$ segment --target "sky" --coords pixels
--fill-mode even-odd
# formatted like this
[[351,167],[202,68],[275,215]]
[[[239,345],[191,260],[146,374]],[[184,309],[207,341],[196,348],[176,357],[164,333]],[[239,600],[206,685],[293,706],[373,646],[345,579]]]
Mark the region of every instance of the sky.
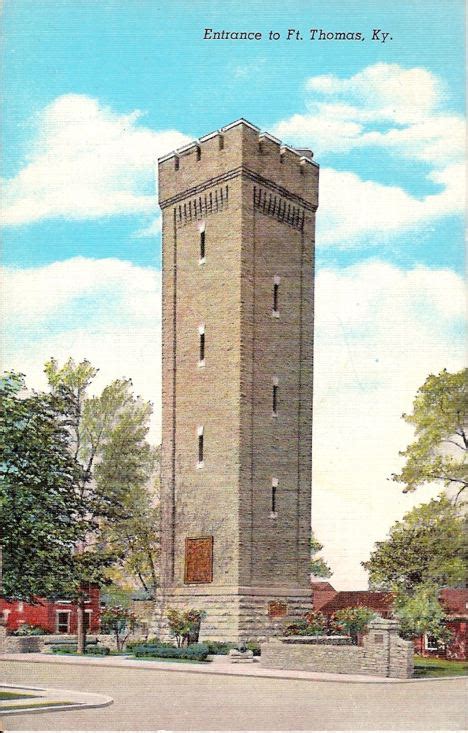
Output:
[[[3,0],[2,252],[3,368],[24,371],[30,387],[45,388],[42,366],[47,357],[89,359],[100,369],[96,389],[121,376],[132,377],[136,391],[155,405],[150,439],[160,442],[160,270],[161,238],[155,174],[157,157],[242,117],[293,146],[311,147],[321,168],[316,247],[316,308],[312,526],[334,571],[331,582],[339,589],[363,589],[368,583],[360,564],[397,518],[437,493],[439,487],[428,487],[408,496],[389,477],[402,466],[400,454],[413,436],[402,418],[427,374],[461,369],[464,361],[463,218],[464,81],[463,0],[355,0],[300,0],[240,3],[229,0],[159,2],[155,0]],[[262,33],[261,40],[204,40],[205,29]],[[360,34],[365,40],[319,40],[319,32]]]

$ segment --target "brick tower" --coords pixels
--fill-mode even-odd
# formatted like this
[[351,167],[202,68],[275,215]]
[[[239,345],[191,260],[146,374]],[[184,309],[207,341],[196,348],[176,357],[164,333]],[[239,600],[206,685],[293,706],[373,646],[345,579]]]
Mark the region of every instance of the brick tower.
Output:
[[159,201],[163,216],[163,365],[162,372],[163,412],[162,473],[162,582],[165,607],[200,608],[207,611],[200,638],[235,640],[267,637],[281,626],[285,616],[294,617],[310,608],[310,558],[314,241],[319,169],[309,150],[294,150],[242,119],[159,159]]

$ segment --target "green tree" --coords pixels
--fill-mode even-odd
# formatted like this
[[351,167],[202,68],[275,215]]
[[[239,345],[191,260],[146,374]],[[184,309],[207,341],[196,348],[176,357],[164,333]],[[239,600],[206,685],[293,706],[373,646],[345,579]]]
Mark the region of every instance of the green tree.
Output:
[[[53,393],[66,388],[71,392],[74,406],[70,427],[73,439],[75,457],[82,467],[83,477],[80,486],[80,496],[87,508],[87,518],[95,522],[96,528],[81,551],[82,561],[95,569],[93,578],[97,578],[100,561],[103,570],[112,564],[112,559],[120,558],[128,567],[138,567],[143,582],[155,586],[157,581],[156,562],[157,524],[148,524],[154,517],[149,498],[144,495],[151,483],[158,455],[146,440],[152,408],[151,404],[133,395],[131,379],[119,379],[106,386],[98,396],[89,396],[88,391],[98,371],[86,360],[77,364],[70,358],[62,367],[52,358],[44,367]],[[151,552],[152,566],[144,563],[139,543],[142,538]],[[78,624],[79,647],[83,633],[84,601],[79,603]]]
[[429,583],[420,585],[411,596],[400,592],[395,599],[394,612],[400,623],[400,633],[404,638],[413,639],[423,634],[427,634],[433,637],[441,644],[446,644],[452,637],[452,633],[446,626],[444,612],[438,600],[438,587]]
[[137,620],[135,615],[129,608],[125,608],[121,606],[112,606],[106,608],[101,615],[101,628],[104,633],[114,634],[116,642],[117,651],[121,651],[130,634],[134,631]]
[[69,426],[73,411],[73,404],[67,389],[59,390],[54,394],[27,393],[23,374],[5,373],[0,382],[0,393],[2,405],[0,424],[1,459],[0,464],[1,484],[0,488],[3,561],[3,595],[34,602],[37,597],[62,594],[69,585],[75,569],[74,553],[77,542],[84,539],[86,533],[93,525],[85,519],[85,506],[78,490],[84,479],[82,468],[72,454]]
[[388,589],[411,595],[421,585],[430,584],[436,587],[464,583],[466,576],[466,563],[464,557],[464,520],[457,509],[446,496],[442,496],[414,508],[392,526],[387,539],[377,544],[368,561],[361,563],[369,574],[369,583],[372,588]]
[[467,427],[468,421],[468,368],[452,374],[444,370],[437,375],[430,375],[417,393],[414,401],[412,414],[402,416],[408,423],[414,426],[416,438],[401,454],[407,459],[401,472],[392,476],[394,480],[404,485],[403,492],[412,492],[425,483],[442,482],[444,486],[455,490],[456,500],[468,485],[468,475],[466,459],[468,447]]
[[159,564],[160,548],[159,535],[157,531],[160,516],[156,493],[151,492],[151,485],[136,485],[129,490],[123,501],[125,517],[117,521],[104,523],[101,529],[102,538],[106,545],[122,558],[120,566],[112,569],[112,575],[114,582],[122,584],[126,582],[136,583],[153,598],[159,583]]
[[327,578],[331,577],[333,573],[330,567],[322,557],[317,554],[323,549],[323,545],[318,541],[313,533],[310,542],[311,562],[310,567],[310,571],[314,576],[322,578]]

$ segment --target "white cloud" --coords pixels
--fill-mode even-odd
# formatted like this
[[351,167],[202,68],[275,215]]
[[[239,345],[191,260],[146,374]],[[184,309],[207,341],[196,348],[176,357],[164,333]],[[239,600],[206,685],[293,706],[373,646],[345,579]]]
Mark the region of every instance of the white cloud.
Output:
[[152,401],[155,405],[152,433],[153,440],[159,440],[160,428],[161,273],[153,268],[136,266],[116,259],[91,260],[80,257],[42,267],[22,270],[5,269],[3,273],[4,284],[2,302],[4,313],[4,331],[3,368],[16,369],[27,374],[29,386],[45,389],[46,383],[42,370],[44,362],[52,356],[63,362],[71,355],[76,360],[87,358],[100,369],[95,385],[100,389],[112,380],[123,376],[132,378],[137,393]]
[[155,131],[139,124],[142,114],[139,110],[128,114],[120,114],[100,105],[98,100],[83,95],[69,94],[58,97],[41,112],[34,121],[36,136],[26,164],[15,177],[3,182],[3,223],[7,225],[20,225],[44,219],[61,217],[71,219],[94,218],[119,214],[156,213],[155,174],[157,157],[187,142],[188,138],[176,130]]
[[277,123],[274,129],[274,134],[301,144],[312,144],[318,155],[350,151],[356,148],[383,147],[401,156],[426,162],[432,165],[443,165],[463,159],[465,130],[464,120],[458,115],[445,111],[444,106],[446,95],[441,81],[428,70],[421,68],[405,69],[396,64],[379,63],[368,67],[351,77],[342,79],[334,75],[311,77],[306,84],[306,90],[311,93],[306,99],[307,113],[293,115]]
[[454,164],[442,170],[435,170],[430,173],[431,180],[442,186],[441,192],[420,198],[410,195],[402,187],[385,185],[371,180],[363,180],[354,173],[346,171],[338,171],[331,168],[322,168],[320,176],[320,205],[317,217],[317,246],[334,245],[344,249],[365,242],[369,244],[382,244],[391,236],[420,226],[424,226],[441,217],[462,212],[464,207],[464,165]]
[[161,216],[157,216],[147,225],[138,230],[133,236],[137,238],[152,238],[160,234],[162,229],[162,220]]
[[[397,453],[411,440],[411,432],[400,416],[411,409],[412,398],[428,373],[462,368],[464,359],[463,338],[456,334],[464,316],[464,291],[462,279],[450,270],[431,270],[423,266],[407,272],[379,261],[370,261],[342,270],[321,270],[317,276],[314,419],[313,526],[325,549],[325,555],[336,571],[333,581],[339,588],[365,587],[365,576],[358,563],[367,557],[374,542],[384,537],[391,523],[416,503],[426,500],[435,491],[427,488],[414,495],[402,495],[400,487],[387,479],[401,464]],[[119,376],[132,376],[137,392],[155,403],[155,417],[152,435],[156,441],[160,434],[160,273],[151,268],[138,267],[118,260],[92,260],[78,258],[24,271],[6,270],[5,308],[14,338],[5,352],[5,366],[26,372],[30,386],[43,387],[42,363],[52,355],[63,361],[71,354],[75,359],[87,358],[100,368],[98,387]],[[22,337],[24,330],[33,328],[35,337]]]
[[351,77],[342,79],[334,75],[323,75],[310,78],[305,86],[309,91],[332,97],[360,107],[365,117],[375,119],[392,120],[399,123],[410,122],[422,119],[438,105],[444,93],[442,82],[428,70],[423,68],[404,69],[399,64],[377,63],[367,67]]
[[[465,124],[461,116],[444,111],[445,91],[439,79],[424,68],[404,69],[396,64],[379,63],[368,67],[351,77],[342,79],[334,75],[317,76],[308,80],[306,87],[312,97],[306,100],[308,111],[278,122],[273,129],[275,135],[293,144],[313,147],[318,160],[329,153],[342,155],[357,149],[375,149],[380,155],[399,156],[404,166],[410,161],[428,165],[426,179],[437,185],[440,190],[425,196],[412,195],[397,185],[387,185],[373,180],[364,180],[354,172],[335,170],[329,167],[322,169],[317,242],[319,246],[334,245],[349,247],[358,244],[380,244],[389,237],[429,223],[438,218],[464,212],[465,180],[463,163],[465,144]],[[416,189],[418,182],[416,168],[413,177],[413,185]]]

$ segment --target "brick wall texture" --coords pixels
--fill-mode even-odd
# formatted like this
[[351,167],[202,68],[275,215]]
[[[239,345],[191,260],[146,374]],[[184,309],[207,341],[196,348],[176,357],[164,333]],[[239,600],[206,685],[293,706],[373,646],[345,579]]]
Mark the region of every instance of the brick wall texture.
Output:
[[[194,606],[198,597],[213,608],[213,633],[220,597],[224,597],[219,613],[229,607],[237,617],[253,615],[252,589],[279,588],[285,599],[309,596],[311,480],[314,249],[315,213],[318,202],[318,166],[242,121],[159,162],[159,199],[163,214],[163,296],[162,575],[167,597],[174,596],[174,604]],[[213,582],[200,585],[184,585],[185,539],[213,536]],[[205,331],[205,361],[199,366],[199,328]],[[203,467],[198,466],[198,428],[203,427]],[[272,312],[274,283],[278,285],[278,314]],[[272,414],[272,393],[277,380],[277,417]],[[275,517],[272,513],[272,479],[277,480]],[[206,258],[200,263],[200,236],[204,230]],[[271,599],[259,593],[263,610]]]

